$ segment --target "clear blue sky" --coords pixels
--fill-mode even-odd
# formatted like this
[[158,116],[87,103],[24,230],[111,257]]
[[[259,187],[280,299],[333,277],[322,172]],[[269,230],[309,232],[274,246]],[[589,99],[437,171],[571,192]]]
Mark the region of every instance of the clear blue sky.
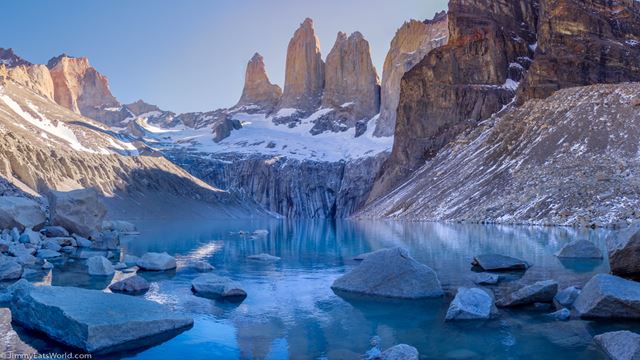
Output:
[[119,100],[126,103],[141,98],[162,108],[179,112],[208,110],[233,105],[240,96],[246,63],[256,51],[263,54],[271,81],[283,85],[287,43],[294,31],[307,16],[313,18],[324,58],[332,46],[338,31],[350,33],[359,30],[371,43],[373,60],[381,76],[383,61],[395,31],[406,20],[431,18],[435,12],[446,8],[447,0],[323,0],[319,1],[253,0],[121,0],[99,1],[75,0],[54,1],[35,0],[3,0],[0,27],[0,47],[11,47],[30,62],[45,63],[50,58],[64,52],[74,56],[87,56],[95,67],[109,78],[112,91]]

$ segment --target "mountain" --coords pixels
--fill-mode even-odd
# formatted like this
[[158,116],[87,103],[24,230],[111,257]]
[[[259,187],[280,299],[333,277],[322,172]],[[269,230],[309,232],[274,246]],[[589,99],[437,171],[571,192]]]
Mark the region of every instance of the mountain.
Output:
[[245,76],[245,81],[241,98],[235,107],[246,106],[255,106],[269,110],[276,106],[282,95],[282,91],[279,86],[271,83],[267,75],[263,57],[256,52],[247,65]]

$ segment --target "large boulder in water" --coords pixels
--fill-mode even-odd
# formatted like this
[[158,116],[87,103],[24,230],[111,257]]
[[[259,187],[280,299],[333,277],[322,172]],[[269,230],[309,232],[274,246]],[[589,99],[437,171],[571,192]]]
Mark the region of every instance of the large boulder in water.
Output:
[[595,343],[605,352],[610,359],[615,360],[631,360],[640,359],[640,335],[629,331],[616,331],[612,332],[609,332],[595,336],[594,339]]
[[600,259],[603,257],[602,253],[598,247],[590,241],[584,240],[576,240],[565,245],[562,249],[558,251],[555,255],[560,258],[571,258],[596,259]]
[[93,256],[87,259],[87,263],[88,271],[89,275],[100,276],[109,276],[114,274],[115,270],[112,264],[106,257],[102,256]]
[[397,248],[379,250],[370,254],[356,267],[346,274],[335,280],[331,288],[335,290],[374,296],[411,299],[439,297],[443,295],[442,287],[436,273],[429,267],[413,259],[405,249]]
[[81,349],[87,352],[106,352],[132,345],[130,342],[177,331],[192,325],[194,321],[191,317],[173,312],[165,305],[135,297],[72,287],[42,286],[33,286],[23,279],[9,288],[11,296],[10,307],[15,321],[27,328],[41,332],[53,339],[69,346]]
[[145,253],[137,262],[137,266],[144,270],[155,271],[164,271],[168,270],[175,269],[177,266],[175,258],[169,255],[165,252],[161,253],[155,253],[151,252],[149,253]]
[[455,297],[449,307],[445,319],[446,321],[459,320],[474,320],[489,319],[491,316],[494,304],[491,296],[484,290],[477,288],[468,288],[462,287],[458,289]]
[[502,307],[526,305],[541,302],[552,302],[558,290],[558,284],[555,280],[538,281],[531,285],[527,285],[508,295],[504,298],[497,302],[497,305]]
[[228,278],[219,276],[212,274],[205,274],[207,275],[202,275],[192,281],[192,291],[198,296],[209,298],[243,299],[248,295],[237,282],[235,282]]
[[50,191],[49,196],[50,214],[52,223],[58,225],[62,226],[72,232],[85,237],[89,237],[101,228],[102,223],[107,212],[105,205],[100,201],[98,193],[93,189],[82,189],[66,192]]
[[526,270],[528,266],[526,262],[512,257],[496,254],[484,254],[475,256],[472,262],[472,265],[480,268],[485,271],[503,271]]
[[0,196],[0,229],[9,229],[15,227],[21,230],[28,228],[38,228],[43,226],[47,217],[36,201],[24,197],[4,196]]
[[573,306],[579,316],[583,318],[610,318],[633,319],[640,319],[640,283],[624,279],[613,275],[605,274],[597,274],[583,287],[582,291],[573,304]]
[[640,277],[640,225],[636,225],[619,232],[609,235],[606,240],[610,267],[612,274],[620,276],[636,278]]
[[111,291],[118,292],[136,294],[144,293],[148,290],[150,286],[147,280],[142,277],[138,275],[135,275],[119,281],[110,285],[109,288]]
[[380,360],[419,360],[419,354],[418,350],[414,347],[406,344],[398,344],[386,350],[380,354]]

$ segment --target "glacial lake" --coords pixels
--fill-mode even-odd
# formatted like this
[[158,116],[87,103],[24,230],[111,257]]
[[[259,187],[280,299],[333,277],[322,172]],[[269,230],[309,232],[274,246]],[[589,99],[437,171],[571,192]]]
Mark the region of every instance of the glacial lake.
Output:
[[[192,328],[167,341],[145,349],[116,354],[109,358],[163,359],[358,359],[371,348],[370,340],[378,336],[383,350],[400,342],[417,347],[422,358],[437,359],[600,359],[604,356],[592,343],[592,335],[619,329],[640,330],[638,323],[618,323],[575,320],[563,322],[554,320],[544,315],[554,310],[534,308],[501,310],[498,318],[487,321],[444,322],[445,314],[455,289],[460,286],[475,286],[471,281],[471,260],[475,254],[498,253],[523,259],[533,265],[523,275],[511,274],[499,286],[508,286],[518,279],[528,282],[553,278],[560,282],[560,288],[586,282],[593,274],[610,270],[606,260],[561,261],[553,255],[563,244],[578,239],[589,239],[603,249],[607,230],[516,226],[366,221],[256,220],[233,222],[143,222],[137,224],[141,235],[126,239],[124,246],[126,253],[137,255],[150,251],[167,251],[177,258],[178,270],[166,273],[140,272],[153,284],[144,297],[192,315],[196,321]],[[330,288],[333,280],[359,264],[351,258],[361,253],[399,245],[409,249],[413,257],[436,270],[448,296],[438,299],[415,301],[375,300],[350,296],[346,298],[336,295]],[[210,300],[193,296],[189,282],[200,274],[182,266],[191,260],[204,260],[215,266],[214,273],[230,277],[242,284],[249,295],[241,304]],[[60,264],[47,275],[35,274],[30,280],[48,284],[103,289],[124,275],[118,272],[113,279],[88,277],[81,260]],[[66,351],[57,345],[17,328],[23,339],[42,351]],[[245,256],[266,252],[283,258],[278,263],[264,263],[248,260]],[[256,239],[238,234],[239,230],[250,231],[267,228],[269,235]]]

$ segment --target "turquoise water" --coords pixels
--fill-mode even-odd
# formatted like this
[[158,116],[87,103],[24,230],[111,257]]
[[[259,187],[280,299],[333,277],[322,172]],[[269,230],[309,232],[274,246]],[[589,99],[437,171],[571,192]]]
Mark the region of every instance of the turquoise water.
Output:
[[[635,329],[637,325],[580,321],[557,322],[544,316],[549,310],[532,309],[502,310],[500,317],[489,321],[444,323],[444,317],[451,297],[421,301],[374,301],[357,297],[343,298],[333,293],[330,286],[335,279],[358,264],[351,257],[361,253],[392,246],[406,246],[415,258],[436,270],[446,291],[453,293],[458,286],[472,286],[470,262],[473,256],[482,253],[499,253],[520,258],[534,265],[521,277],[526,282],[552,278],[559,281],[562,287],[584,283],[595,273],[608,271],[607,261],[562,262],[552,255],[567,242],[577,239],[589,239],[604,249],[605,230],[426,223],[327,221],[273,221],[210,223],[139,223],[140,236],[128,239],[124,246],[126,252],[137,255],[150,251],[166,251],[178,258],[178,271],[166,273],[139,273],[153,283],[150,291],[143,296],[192,315],[196,321],[192,328],[165,342],[149,348],[114,356],[138,359],[358,359],[371,347],[369,339],[378,335],[383,349],[401,342],[417,347],[422,357],[432,359],[598,359],[604,356],[592,345],[592,336],[605,331],[626,328]],[[231,277],[241,283],[249,295],[241,304],[209,300],[192,295],[189,282],[199,274],[180,266],[191,260],[204,260],[216,267],[215,273]],[[42,281],[55,285],[68,285],[102,289],[115,279],[96,279],[85,275],[80,263],[76,261],[57,268]],[[246,260],[246,256],[263,252],[282,257],[278,263],[263,263]],[[240,230],[252,231],[258,229],[269,229],[268,237],[254,239],[239,235]],[[31,339],[42,349],[63,351],[47,341]],[[519,276],[514,276],[500,285],[508,288]]]

